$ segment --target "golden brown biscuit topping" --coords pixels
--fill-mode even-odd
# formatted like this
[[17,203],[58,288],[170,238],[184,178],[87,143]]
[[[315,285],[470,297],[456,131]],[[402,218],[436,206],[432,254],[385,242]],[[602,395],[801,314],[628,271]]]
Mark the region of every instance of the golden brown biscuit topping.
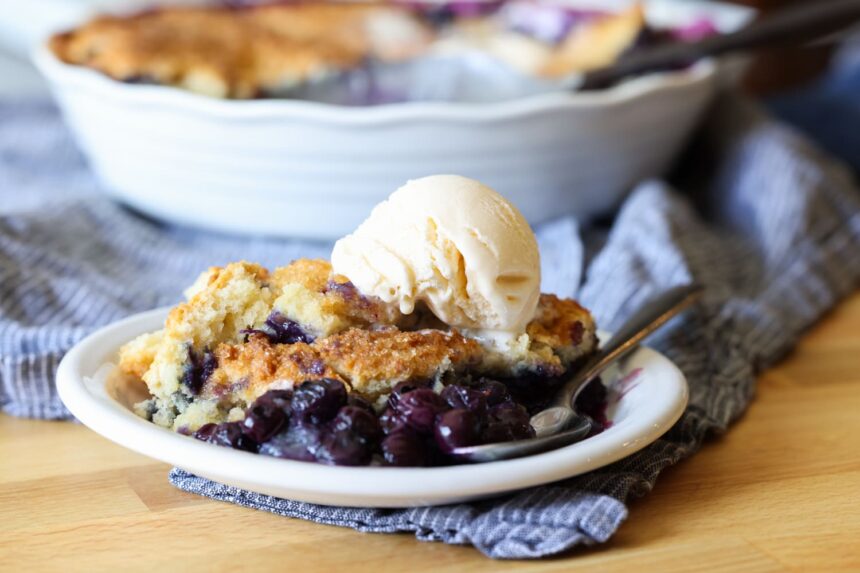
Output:
[[[334,71],[352,68],[368,57],[391,57],[387,46],[373,41],[371,23],[374,17],[394,10],[375,4],[342,4],[301,3],[233,9],[224,7],[175,7],[153,10],[130,16],[102,16],[76,29],[52,38],[49,47],[63,61],[96,69],[118,80],[173,85],[214,97],[249,98],[276,94],[306,80]],[[421,46],[423,27],[406,12],[398,11],[393,16],[407,21],[416,31],[410,45]]]
[[482,53],[523,72],[553,78],[609,65],[634,44],[645,26],[644,11],[639,3],[617,14],[604,14],[570,26],[556,43],[531,36],[492,12],[482,16],[463,16],[441,25],[413,6],[371,1],[334,3],[318,2],[294,2],[236,8],[212,6],[162,8],[125,16],[101,16],[70,31],[52,37],[48,47],[65,63],[90,67],[120,81],[176,86],[212,97],[241,99],[284,96],[300,85],[364,66],[367,61],[398,62],[426,54]]
[[257,264],[240,262],[207,270],[186,293],[189,299],[170,311],[163,330],[141,336],[121,349],[120,366],[124,372],[144,379],[154,399],[138,411],[164,426],[195,428],[209,421],[224,421],[234,408],[244,408],[269,389],[289,389],[306,380],[330,378],[344,382],[353,391],[371,400],[387,395],[398,382],[419,380],[443,383],[451,379],[487,376],[510,378],[525,376],[557,376],[596,347],[595,328],[590,314],[574,301],[542,294],[535,318],[528,324],[526,332],[505,347],[488,346],[440,323],[411,323],[395,309],[376,298],[361,295],[350,282],[334,274],[328,261],[301,259],[271,272]]

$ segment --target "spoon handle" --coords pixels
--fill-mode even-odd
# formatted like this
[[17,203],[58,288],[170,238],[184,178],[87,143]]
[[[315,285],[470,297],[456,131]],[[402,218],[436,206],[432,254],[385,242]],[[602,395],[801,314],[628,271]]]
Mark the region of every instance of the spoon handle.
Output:
[[860,0],[832,0],[823,2],[816,0],[816,2],[782,9],[759,19],[733,33],[711,36],[695,42],[678,41],[631,53],[610,66],[584,73],[578,90],[601,89],[629,76],[664,69],[687,66],[704,57],[720,55],[731,51],[750,50],[764,46],[815,39],[848,27],[860,19]]
[[646,337],[696,301],[704,291],[701,286],[693,284],[670,288],[646,303],[626,321],[589,361],[566,385],[558,397],[558,404],[571,409],[575,395],[584,385],[603,371],[608,365],[622,357],[635,348]]

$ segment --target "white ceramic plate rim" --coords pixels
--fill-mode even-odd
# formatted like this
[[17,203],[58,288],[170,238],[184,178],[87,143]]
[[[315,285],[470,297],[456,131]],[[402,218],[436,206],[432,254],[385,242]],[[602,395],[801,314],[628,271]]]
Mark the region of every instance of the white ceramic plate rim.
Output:
[[484,464],[429,468],[338,467],[280,459],[209,445],[157,426],[138,417],[107,395],[103,384],[87,382],[105,363],[114,361],[119,347],[134,336],[160,328],[168,309],[158,309],[133,316],[98,330],[80,342],[66,354],[57,371],[57,388],[62,401],[81,422],[108,439],[142,454],[216,480],[273,495],[288,491],[292,498],[315,503],[356,506],[398,507],[436,504],[488,496],[555,481],[592,470],[632,454],[655,440],[671,427],[684,411],[688,398],[687,382],[675,365],[654,350],[642,348],[629,357],[629,367],[655,368],[662,374],[648,379],[647,388],[652,386],[647,411],[630,414],[619,424],[592,438],[558,450],[524,458]]
[[58,59],[46,45],[40,45],[31,56],[35,64],[48,79],[63,85],[72,85],[111,98],[143,105],[160,105],[172,107],[190,114],[216,117],[221,120],[237,120],[244,121],[281,119],[285,118],[311,120],[344,126],[354,125],[364,127],[386,123],[428,120],[482,122],[503,120],[564,109],[616,106],[654,92],[659,93],[710,80],[717,73],[714,60],[706,59],[685,70],[654,73],[631,79],[608,89],[578,93],[560,92],[541,94],[506,101],[485,103],[441,102],[412,102],[365,106],[342,106],[317,102],[285,99],[257,100],[224,100],[205,96],[170,86],[131,84],[115,80],[100,72],[81,66],[68,64]]

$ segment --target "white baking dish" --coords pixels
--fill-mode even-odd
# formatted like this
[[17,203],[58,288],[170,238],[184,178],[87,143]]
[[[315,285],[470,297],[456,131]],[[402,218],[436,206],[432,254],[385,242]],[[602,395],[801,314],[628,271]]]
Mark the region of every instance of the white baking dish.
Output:
[[[70,125],[106,190],[128,205],[165,220],[232,232],[322,238],[335,238],[352,230],[376,204],[408,179],[439,173],[455,173],[477,178],[509,197],[533,224],[570,212],[584,219],[614,208],[634,182],[664,173],[715,91],[717,64],[706,60],[686,71],[656,74],[632,80],[609,90],[579,94],[553,93],[497,103],[406,103],[357,108],[290,100],[235,101],[210,99],[174,88],[121,83],[92,70],[62,63],[42,47],[35,54],[35,62],[48,79]],[[752,12],[727,5],[657,0],[648,3],[648,17],[663,25],[682,25],[706,13],[723,32],[738,28]]]

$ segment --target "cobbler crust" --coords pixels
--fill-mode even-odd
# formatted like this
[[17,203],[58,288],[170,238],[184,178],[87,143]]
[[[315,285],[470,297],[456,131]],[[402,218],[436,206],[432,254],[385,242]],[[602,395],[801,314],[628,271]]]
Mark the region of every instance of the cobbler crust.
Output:
[[299,259],[286,266],[273,270],[271,282],[282,293],[275,303],[275,309],[306,324],[316,323],[314,335],[327,335],[351,326],[366,327],[375,324],[389,325],[402,324],[405,318],[398,309],[373,298],[362,296],[345,277],[333,274],[330,262],[318,259]]
[[508,29],[492,17],[463,17],[448,29],[438,29],[408,5],[380,2],[292,2],[288,3],[234,8],[221,6],[167,7],[124,16],[101,16],[70,31],[52,36],[49,47],[61,61],[94,69],[120,81],[175,86],[213,97],[240,99],[283,96],[297,86],[360,67],[370,59],[394,63],[427,53],[444,52],[453,38],[467,52],[480,50],[522,71],[553,78],[609,65],[634,44],[645,25],[644,11],[639,3],[624,11],[602,16],[572,28],[557,46]]
[[219,366],[203,385],[200,394],[203,398],[222,400],[238,405],[246,405],[270,389],[283,388],[291,388],[295,382],[308,379],[333,378],[344,381],[335,370],[325,363],[317,350],[307,343],[299,342],[292,344],[271,344],[265,336],[260,334],[252,334],[246,344],[220,344],[215,352]]
[[627,9],[608,17],[596,19],[591,25],[583,26],[575,33],[567,36],[540,70],[540,75],[551,77],[562,77],[573,72],[593,70],[610,65],[621,57],[623,53],[635,44],[636,40],[644,29],[646,24],[644,8],[641,3],[635,3]]
[[[188,300],[170,311],[163,330],[142,335],[121,348],[120,369],[143,379],[154,398],[139,406],[138,413],[166,427],[194,429],[205,423],[234,418],[256,398],[272,388],[290,388],[305,380],[327,377],[341,380],[352,390],[373,401],[385,396],[398,382],[421,379],[440,383],[463,376],[495,376],[507,378],[536,374],[543,377],[561,376],[572,363],[596,349],[595,326],[589,312],[574,301],[542,294],[535,317],[526,332],[505,345],[487,344],[454,330],[426,327],[376,298],[362,295],[344,277],[333,274],[328,261],[300,259],[270,272],[257,264],[240,262],[208,269],[186,292]],[[271,316],[287,321],[300,336],[286,343],[272,337]]]
[[595,325],[591,314],[574,300],[570,299],[563,299],[551,294],[542,294],[538,305],[537,316],[527,326],[526,331],[533,344],[541,344],[549,347],[559,354],[562,361],[569,364],[582,355],[578,350],[584,345],[589,347],[594,345]]
[[423,330],[404,332],[392,327],[374,331],[352,329],[319,341],[315,344],[325,362],[330,365],[357,391],[371,398],[390,392],[394,384],[407,380],[431,380],[440,379],[450,372],[460,372],[480,364],[482,353],[481,347],[476,341],[466,338],[456,331]]
[[219,366],[204,384],[200,393],[203,398],[224,400],[237,404],[248,404],[271,388],[291,388],[294,383],[309,379],[332,378],[344,382],[354,391],[372,399],[391,390],[392,385],[405,380],[431,380],[449,371],[459,371],[480,361],[481,349],[479,344],[457,333],[431,330],[404,332],[392,327],[376,331],[351,329],[311,343],[273,344],[264,335],[254,334],[243,344],[221,344],[215,352]]
[[[128,16],[101,16],[67,33],[55,35],[50,42],[50,48],[63,62],[91,67],[119,80],[177,86],[214,97],[249,98],[276,94],[302,82],[356,66],[369,57],[389,58],[404,57],[424,43],[423,26],[406,11],[373,4],[329,4],[309,2],[233,9],[226,7],[174,7],[152,10]],[[372,20],[382,16],[403,20],[401,25],[413,30],[412,39],[395,49],[373,35]]]

